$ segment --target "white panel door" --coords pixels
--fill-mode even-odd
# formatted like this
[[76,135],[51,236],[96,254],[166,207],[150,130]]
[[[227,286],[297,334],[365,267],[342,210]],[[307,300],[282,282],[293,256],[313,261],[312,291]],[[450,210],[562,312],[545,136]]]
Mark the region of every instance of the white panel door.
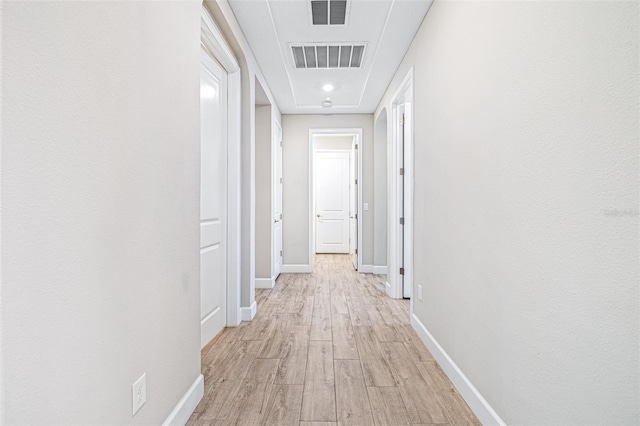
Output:
[[226,326],[226,307],[227,273],[226,257],[227,221],[226,217],[227,199],[227,75],[224,69],[202,49],[201,58],[200,107],[201,111],[201,190],[200,223],[201,238],[200,247],[201,322],[201,346],[203,347]]
[[349,253],[349,200],[350,154],[347,150],[343,152],[316,152],[315,188],[316,208],[316,253]]
[[273,230],[273,237],[274,251],[273,249],[274,276],[277,278],[281,272],[283,255],[282,250],[282,222],[283,218],[282,211],[282,196],[283,190],[282,167],[282,131],[278,125],[274,122],[274,142],[273,151],[274,155],[273,186],[274,199]]

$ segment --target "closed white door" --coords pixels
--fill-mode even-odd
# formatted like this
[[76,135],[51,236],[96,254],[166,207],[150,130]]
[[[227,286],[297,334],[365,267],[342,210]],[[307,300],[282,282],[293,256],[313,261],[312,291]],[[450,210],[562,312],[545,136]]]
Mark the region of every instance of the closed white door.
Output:
[[349,253],[349,198],[350,154],[347,150],[342,152],[316,152],[315,186],[316,210],[316,253]]
[[274,240],[274,250],[273,254],[274,262],[274,274],[276,278],[281,274],[283,254],[282,249],[282,223],[283,219],[282,210],[282,193],[283,189],[282,168],[282,132],[279,126],[274,123],[274,127],[275,131],[273,152],[275,157],[273,162],[274,166],[273,180],[274,198],[273,230]]
[[358,270],[358,242],[357,223],[358,219],[357,215],[358,197],[358,185],[357,178],[358,174],[357,170],[358,164],[358,146],[355,136],[350,157],[350,175],[349,179],[350,195],[349,193],[350,201],[349,226],[350,230],[350,253],[354,269]]
[[201,346],[203,347],[217,334],[226,326],[227,267],[226,260],[227,220],[226,216],[227,198],[227,75],[224,69],[202,49],[201,58],[200,108],[201,112],[201,167],[200,246],[201,318]]

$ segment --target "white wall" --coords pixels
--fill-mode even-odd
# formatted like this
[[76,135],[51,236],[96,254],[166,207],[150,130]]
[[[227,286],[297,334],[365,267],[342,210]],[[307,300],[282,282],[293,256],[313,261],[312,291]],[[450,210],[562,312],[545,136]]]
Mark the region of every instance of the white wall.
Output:
[[639,273],[638,226],[639,193],[638,174],[639,134],[639,6],[637,2],[435,2],[426,18],[378,109],[390,107],[390,98],[411,66],[415,66],[415,284],[424,285],[424,301],[413,300],[415,314],[507,424],[639,424]]
[[354,136],[335,136],[333,135],[323,136],[316,135],[312,137],[314,150],[344,150],[351,151],[354,138]]
[[[1,400],[2,424],[161,424],[200,373],[199,310],[199,104],[200,4],[194,2],[2,2],[2,290]],[[145,371],[147,375],[147,403],[132,419],[131,385]]]
[[[363,128],[362,152],[363,162],[362,202],[373,203],[373,116],[369,114],[345,115],[282,115],[283,136],[283,265],[309,265],[309,222],[310,218],[309,205],[309,128]],[[363,264],[373,265],[373,209],[363,213]]]

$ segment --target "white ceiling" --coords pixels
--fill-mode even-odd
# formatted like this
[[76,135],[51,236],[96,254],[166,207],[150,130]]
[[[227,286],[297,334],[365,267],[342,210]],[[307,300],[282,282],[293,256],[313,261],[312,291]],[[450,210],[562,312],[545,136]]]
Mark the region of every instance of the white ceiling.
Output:
[[[373,113],[378,104],[430,6],[432,0],[348,0],[348,21],[344,26],[311,25],[310,0],[228,0],[245,35],[281,111],[286,114]],[[311,69],[295,69],[290,44],[323,43],[358,43],[363,42],[367,43],[361,68]],[[331,93],[324,92],[322,86],[330,82],[335,88]],[[332,102],[332,108],[322,108],[322,102],[329,96]]]

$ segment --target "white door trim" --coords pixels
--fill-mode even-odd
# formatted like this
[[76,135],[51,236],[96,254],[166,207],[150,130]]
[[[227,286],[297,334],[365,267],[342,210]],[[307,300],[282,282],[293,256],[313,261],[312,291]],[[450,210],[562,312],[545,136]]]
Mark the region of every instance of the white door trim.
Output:
[[358,192],[357,196],[358,200],[358,218],[357,222],[358,234],[357,240],[358,256],[358,271],[362,266],[362,184],[362,172],[363,128],[309,128],[309,135],[309,219],[308,225],[309,245],[309,272],[313,271],[313,261],[315,242],[315,233],[314,229],[315,223],[315,215],[314,172],[314,150],[313,135],[321,135],[354,136],[357,138],[358,150]]
[[[405,114],[405,126],[408,131],[408,137],[405,138],[404,149],[404,270],[404,284],[413,289],[413,236],[413,208],[414,164],[413,156],[414,144],[414,126],[413,113],[414,109],[413,82],[414,70],[413,66],[408,72],[391,100],[392,111],[391,116],[391,136],[390,141],[392,154],[388,161],[391,174],[391,191],[388,228],[390,237],[389,242],[390,251],[388,260],[389,268],[390,296],[394,298],[403,298],[403,290],[400,277],[399,264],[402,236],[400,232],[400,182],[400,125],[399,106],[404,105],[406,109]],[[413,311],[413,296],[411,302],[411,314]]]
[[227,127],[228,131],[227,150],[228,165],[227,170],[227,181],[228,187],[227,198],[227,326],[238,326],[242,320],[240,308],[240,281],[241,267],[240,262],[241,186],[241,90],[240,67],[224,37],[212,18],[207,8],[203,5],[201,11],[201,43],[226,71],[228,75],[228,102]]

